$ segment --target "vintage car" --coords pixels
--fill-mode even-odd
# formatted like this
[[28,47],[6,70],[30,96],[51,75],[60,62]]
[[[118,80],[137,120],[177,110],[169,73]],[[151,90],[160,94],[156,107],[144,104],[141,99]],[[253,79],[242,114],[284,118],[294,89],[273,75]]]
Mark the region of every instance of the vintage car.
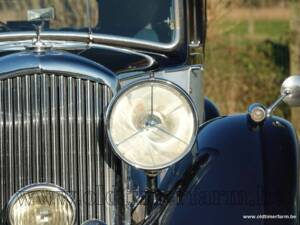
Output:
[[116,225],[159,225],[179,224],[196,225],[287,225],[298,224],[298,146],[296,134],[291,124],[285,120],[272,115],[274,109],[282,102],[295,106],[300,106],[300,76],[291,76],[283,83],[280,98],[269,108],[255,102],[245,113],[221,117],[215,104],[205,97],[203,81],[206,20],[206,0],[130,0],[0,0],[0,109],[0,224],[7,225],[95,225],[99,224]]

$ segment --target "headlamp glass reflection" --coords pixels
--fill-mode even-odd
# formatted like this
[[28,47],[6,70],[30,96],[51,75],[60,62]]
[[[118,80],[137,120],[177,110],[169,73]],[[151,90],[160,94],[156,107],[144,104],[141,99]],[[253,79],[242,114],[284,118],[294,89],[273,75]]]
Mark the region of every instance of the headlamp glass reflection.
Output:
[[162,82],[153,82],[149,81],[131,88],[123,93],[114,104],[111,110],[109,125],[109,132],[112,143],[117,154],[130,164],[139,168],[152,170],[163,168],[179,160],[189,151],[190,145],[195,133],[196,115],[195,111],[189,99],[178,89],[172,85]]
[[54,224],[59,225],[73,225],[75,218],[75,211],[73,203],[67,195],[63,191],[59,190],[56,191],[52,190],[44,190],[46,189],[38,190],[22,190],[16,194],[18,196],[14,196],[15,200],[11,204],[9,208],[9,218],[11,225],[50,225]]

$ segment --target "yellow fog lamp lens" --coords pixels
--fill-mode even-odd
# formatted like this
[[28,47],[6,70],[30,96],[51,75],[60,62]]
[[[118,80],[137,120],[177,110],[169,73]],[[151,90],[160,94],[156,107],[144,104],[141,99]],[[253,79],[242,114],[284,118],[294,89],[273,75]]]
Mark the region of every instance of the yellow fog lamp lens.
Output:
[[165,168],[175,163],[184,157],[190,150],[194,143],[197,131],[198,123],[196,111],[192,101],[186,92],[176,85],[168,81],[157,79],[150,79],[137,82],[124,89],[114,98],[109,107],[107,114],[107,126],[108,136],[115,153],[126,162],[135,167],[146,170],[157,170]]
[[73,225],[75,221],[75,206],[73,201],[67,193],[61,188],[54,185],[44,184],[28,186],[18,191],[11,199],[8,207],[9,221],[11,225]]

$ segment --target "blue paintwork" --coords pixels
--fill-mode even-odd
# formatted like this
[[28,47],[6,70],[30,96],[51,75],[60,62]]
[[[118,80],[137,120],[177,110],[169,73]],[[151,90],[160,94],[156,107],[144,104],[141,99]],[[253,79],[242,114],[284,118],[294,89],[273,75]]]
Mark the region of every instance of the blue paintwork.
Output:
[[204,106],[205,110],[204,111],[204,121],[206,122],[215,118],[219,117],[220,115],[220,113],[217,107],[210,99],[206,98],[205,97]]
[[197,158],[173,189],[168,198],[168,203],[160,208],[160,216],[161,224],[179,225],[183,224],[196,225],[244,225],[248,224],[263,225],[294,225],[298,224],[296,220],[273,219],[269,220],[255,220],[243,219],[243,215],[259,215],[263,214],[270,215],[297,215],[297,182],[298,145],[295,133],[290,123],[285,120],[276,117],[268,119],[261,125],[257,126],[251,122],[247,114],[218,118],[205,124],[200,128],[197,140],[198,153]]
[[29,51],[25,51],[7,55],[0,58],[0,79],[5,79],[9,77],[21,75],[27,75],[29,73],[42,73],[46,72],[53,73],[62,73],[66,75],[70,75],[75,77],[97,81],[106,84],[111,88],[113,92],[116,92],[118,86],[116,75],[110,70],[100,64],[86,58],[66,52],[60,51],[47,51],[43,52]]

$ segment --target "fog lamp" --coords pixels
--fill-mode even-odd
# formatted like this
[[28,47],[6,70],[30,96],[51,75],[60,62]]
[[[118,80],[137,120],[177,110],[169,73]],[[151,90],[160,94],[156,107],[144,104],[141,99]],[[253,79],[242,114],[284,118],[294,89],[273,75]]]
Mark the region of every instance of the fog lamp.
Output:
[[75,205],[70,196],[66,194],[64,190],[58,186],[46,184],[41,184],[35,185],[28,186],[18,191],[11,199],[8,208],[9,218],[10,225],[73,225],[75,221]]
[[198,126],[197,114],[192,101],[186,92],[176,85],[168,81],[157,79],[150,79],[137,82],[124,89],[114,98],[109,107],[107,114],[107,122],[108,136],[115,153],[126,162],[134,167],[146,170],[158,170],[169,166],[175,163],[184,157],[190,150],[194,143]]

